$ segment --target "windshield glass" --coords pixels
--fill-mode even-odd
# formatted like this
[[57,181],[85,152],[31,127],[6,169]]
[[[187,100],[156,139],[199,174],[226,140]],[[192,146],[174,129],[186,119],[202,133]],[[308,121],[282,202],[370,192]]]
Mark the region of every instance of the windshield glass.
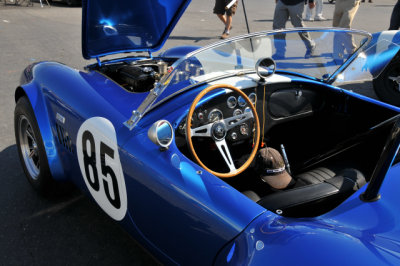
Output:
[[264,32],[247,35],[218,43],[198,50],[176,62],[173,67],[173,71],[168,77],[166,85],[173,87],[182,82],[193,84],[219,77],[253,71],[256,63],[260,58],[271,57],[276,61],[276,70],[293,72],[318,79],[329,79],[347,59],[371,38],[367,32],[332,29],[299,29],[274,32]]
[[349,66],[345,70],[338,74],[333,85],[337,86],[341,86],[347,83],[355,83],[361,81],[369,81],[374,79],[380,75],[385,68],[391,61],[398,52],[400,50],[400,46],[390,41],[383,39],[384,40],[379,40],[375,43],[373,43],[364,49],[354,58]]
[[178,60],[173,64],[168,75],[163,77],[160,82],[133,113],[131,118],[125,124],[132,129],[146,112],[151,109],[154,103],[160,102],[176,92],[202,82],[215,80],[225,77],[250,73],[255,73],[255,65],[259,59],[267,57],[274,59],[277,72],[293,73],[328,82],[332,80],[348,66],[347,61],[351,61],[371,40],[371,35],[367,32],[351,30],[330,28],[302,28],[277,31],[261,32],[240,36],[216,43],[197,50]]

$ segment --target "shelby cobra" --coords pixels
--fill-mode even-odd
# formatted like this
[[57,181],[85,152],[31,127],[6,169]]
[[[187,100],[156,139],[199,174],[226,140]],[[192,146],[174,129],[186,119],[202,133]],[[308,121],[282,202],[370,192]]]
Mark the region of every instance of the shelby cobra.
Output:
[[[396,155],[400,140],[399,108],[359,94],[352,89],[378,77],[392,60],[398,60],[398,48],[391,31],[373,35],[360,31],[337,29],[301,29],[261,32],[240,36],[197,49],[193,47],[176,47],[153,57],[151,53],[160,49],[190,1],[186,0],[116,1],[83,1],[83,57],[96,58],[98,62],[79,71],[57,62],[38,62],[27,67],[15,92],[15,133],[20,159],[26,176],[35,189],[45,194],[54,192],[62,181],[70,181],[90,196],[110,217],[118,222],[162,261],[168,264],[203,265],[292,264],[319,265],[400,264],[400,178]],[[115,53],[144,52],[150,55],[118,57]],[[276,56],[277,47],[285,53]],[[104,61],[103,56],[115,56]]]

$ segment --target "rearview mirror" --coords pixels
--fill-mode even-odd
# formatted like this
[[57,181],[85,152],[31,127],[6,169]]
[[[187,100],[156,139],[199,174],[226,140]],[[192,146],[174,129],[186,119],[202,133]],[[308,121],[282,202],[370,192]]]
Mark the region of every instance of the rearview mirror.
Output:
[[258,76],[263,80],[267,77],[275,73],[276,65],[274,60],[270,58],[261,58],[256,62],[255,69]]
[[166,120],[160,120],[156,122],[155,122],[148,131],[148,136],[151,141],[155,144],[160,147],[161,150],[165,150],[169,147],[172,142],[174,135],[173,129],[171,124]]

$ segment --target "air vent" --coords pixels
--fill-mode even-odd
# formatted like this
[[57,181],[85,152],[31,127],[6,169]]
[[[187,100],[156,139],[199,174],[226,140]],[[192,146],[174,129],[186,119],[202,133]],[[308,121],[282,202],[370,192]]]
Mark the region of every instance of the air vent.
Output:
[[72,153],[73,152],[72,147],[72,143],[68,133],[63,127],[58,124],[56,124],[57,134],[59,143],[63,146],[70,152]]

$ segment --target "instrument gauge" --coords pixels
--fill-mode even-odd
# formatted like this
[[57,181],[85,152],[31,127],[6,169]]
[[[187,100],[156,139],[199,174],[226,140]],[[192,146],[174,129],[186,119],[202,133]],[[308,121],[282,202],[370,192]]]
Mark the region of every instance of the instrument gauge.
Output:
[[241,134],[246,136],[249,135],[249,128],[247,124],[244,123],[240,125],[240,132]]
[[252,94],[248,94],[250,95],[248,96],[252,104],[255,105],[257,98],[256,94],[254,93],[250,93]]
[[[235,109],[233,113],[233,116],[237,116],[243,114],[242,110],[240,109]],[[230,124],[234,124],[236,122],[240,120],[241,119],[237,119],[233,121],[232,120]]]
[[243,113],[241,109],[236,109],[235,111],[234,109],[233,116],[241,115]]
[[223,119],[223,115],[221,111],[219,109],[215,109],[211,111],[208,116],[208,121],[211,122],[215,122]]
[[197,118],[202,121],[204,118],[204,113],[203,112],[199,112],[197,115]]
[[226,102],[226,104],[227,104],[229,108],[235,108],[237,104],[237,100],[235,96],[230,96]]
[[239,96],[238,99],[238,103],[240,107],[244,107],[246,104],[246,103],[245,99],[241,96]]

